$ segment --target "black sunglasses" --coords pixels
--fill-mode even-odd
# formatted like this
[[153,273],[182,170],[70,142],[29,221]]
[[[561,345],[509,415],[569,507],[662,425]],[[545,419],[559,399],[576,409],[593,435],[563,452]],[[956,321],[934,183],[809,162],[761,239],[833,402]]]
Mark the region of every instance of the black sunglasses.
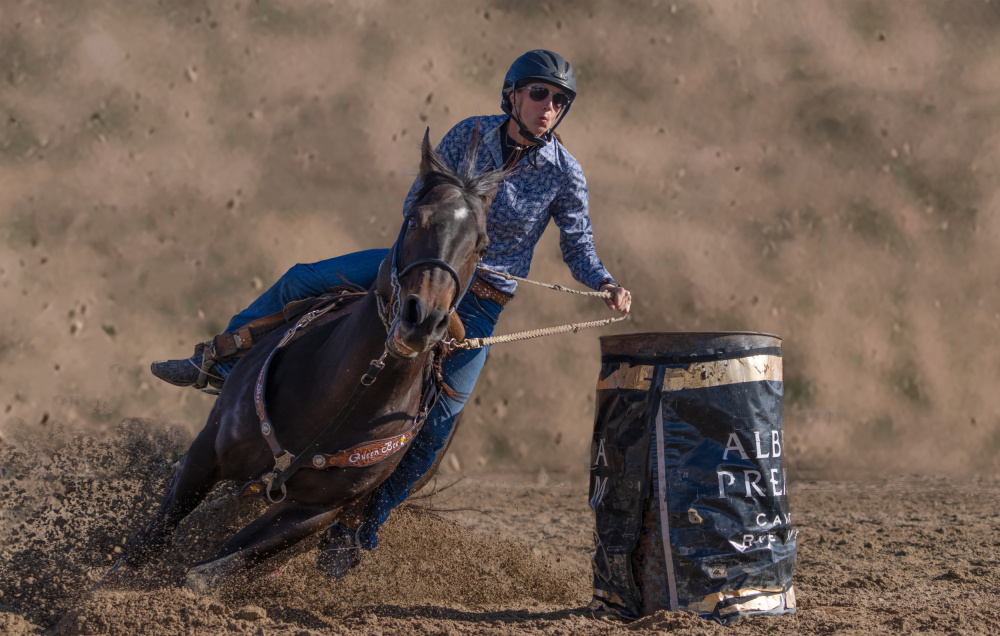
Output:
[[537,84],[521,88],[527,90],[530,98],[536,102],[543,102],[551,93],[553,104],[556,111],[561,110],[569,104],[570,100],[566,93],[556,91],[552,91],[546,86]]

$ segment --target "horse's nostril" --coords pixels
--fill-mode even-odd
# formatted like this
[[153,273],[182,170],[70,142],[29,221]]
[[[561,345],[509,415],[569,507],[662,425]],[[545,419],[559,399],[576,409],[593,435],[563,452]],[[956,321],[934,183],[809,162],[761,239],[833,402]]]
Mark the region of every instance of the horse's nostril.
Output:
[[418,298],[414,296],[410,296],[404,301],[400,318],[409,327],[413,327],[420,323],[423,319],[423,307]]

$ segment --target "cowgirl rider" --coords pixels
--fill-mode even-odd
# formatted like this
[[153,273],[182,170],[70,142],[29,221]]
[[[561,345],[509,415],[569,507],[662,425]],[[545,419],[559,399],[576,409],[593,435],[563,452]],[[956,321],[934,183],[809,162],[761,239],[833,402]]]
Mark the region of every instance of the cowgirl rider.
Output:
[[[588,209],[588,191],[582,168],[553,133],[577,96],[572,68],[562,56],[547,50],[532,50],[516,59],[506,74],[500,103],[505,115],[466,119],[447,132],[436,151],[453,170],[462,164],[474,126],[478,125],[482,140],[475,163],[479,170],[518,166],[501,184],[486,220],[490,246],[482,261],[487,268],[522,277],[527,275],[536,244],[551,218],[560,229],[560,249],[574,277],[586,286],[611,292],[607,306],[627,315],[631,302],[630,292],[617,284],[596,255]],[[443,378],[459,397],[442,395],[420,432],[390,477],[375,490],[360,526],[355,530],[336,522],[327,530],[327,546],[320,558],[321,569],[338,579],[360,559],[359,546],[369,550],[377,546],[377,531],[392,510],[406,499],[412,487],[429,469],[451,435],[457,417],[473,389],[488,353],[487,348],[458,351],[444,360]],[[279,311],[289,302],[320,295],[345,278],[366,288],[373,284],[387,249],[374,249],[292,267],[269,290],[231,320],[225,332],[230,334],[253,320]],[[469,338],[491,337],[501,311],[511,298],[517,282],[481,272],[457,309]],[[190,386],[197,381],[202,360],[198,357],[152,363],[152,373],[177,386]],[[225,378],[236,361],[218,363],[213,369]],[[404,211],[419,189],[419,179],[410,190]]]

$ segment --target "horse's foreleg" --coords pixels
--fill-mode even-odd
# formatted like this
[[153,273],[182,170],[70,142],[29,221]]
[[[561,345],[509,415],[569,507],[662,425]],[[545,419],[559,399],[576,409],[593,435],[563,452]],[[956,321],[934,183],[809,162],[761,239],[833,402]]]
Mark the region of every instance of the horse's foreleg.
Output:
[[336,521],[355,531],[364,520],[367,508],[374,493],[374,491],[365,494],[344,507],[338,516]]
[[187,573],[186,586],[199,593],[206,593],[212,590],[225,578],[254,566],[327,526],[336,518],[341,508],[329,508],[281,502],[275,505],[229,540],[215,557],[194,565]]
[[218,464],[214,448],[215,432],[214,427],[207,427],[195,440],[184,457],[155,515],[128,543],[123,556],[111,571],[131,570],[141,567],[163,550],[179,523],[198,506],[217,481]]

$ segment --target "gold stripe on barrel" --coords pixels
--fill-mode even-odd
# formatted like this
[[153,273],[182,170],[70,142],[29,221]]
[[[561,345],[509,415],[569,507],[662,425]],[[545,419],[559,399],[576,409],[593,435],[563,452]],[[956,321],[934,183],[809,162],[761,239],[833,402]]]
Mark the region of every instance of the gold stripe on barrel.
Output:
[[654,367],[650,365],[634,365],[622,364],[606,378],[599,379],[597,389],[599,390],[612,389],[634,389],[647,391],[650,387]]
[[[663,384],[663,390],[672,391],[710,387],[749,382],[782,380],[782,357],[764,354],[740,358],[693,363],[687,367],[666,369]],[[619,368],[598,382],[598,390],[611,389],[620,389],[649,390],[654,367],[650,365],[632,365],[622,364]]]
[[745,588],[737,590],[720,592],[707,595],[702,600],[689,603],[686,608],[689,611],[704,613],[712,613],[720,602],[749,597],[745,602],[728,605],[720,610],[720,615],[724,616],[742,611],[769,611],[781,607],[783,603],[787,608],[795,608],[794,593],[790,587],[787,594],[781,588],[773,589],[761,589]]
[[782,358],[774,355],[757,355],[741,358],[694,363],[686,368],[666,368],[663,386],[664,391],[701,388],[749,382],[770,381],[782,381]]

